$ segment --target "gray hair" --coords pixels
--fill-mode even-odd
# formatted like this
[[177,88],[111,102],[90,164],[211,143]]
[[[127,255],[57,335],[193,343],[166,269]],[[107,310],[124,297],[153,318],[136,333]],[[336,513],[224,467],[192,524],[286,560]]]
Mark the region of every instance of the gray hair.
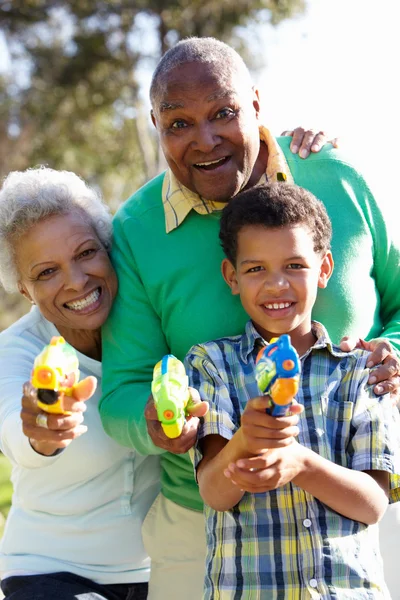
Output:
[[42,166],[37,168],[11,172],[5,179],[0,192],[0,282],[6,291],[12,292],[17,290],[18,274],[15,263],[14,246],[16,240],[34,225],[42,220],[54,215],[65,214],[78,210],[87,216],[100,241],[109,252],[111,248],[112,234],[111,214],[110,210],[96,191],[90,187],[78,176],[72,172],[55,170]]
[[223,42],[211,37],[189,37],[179,42],[165,53],[158,64],[153,74],[150,89],[150,100],[154,109],[155,104],[162,91],[164,82],[167,75],[175,68],[183,64],[196,62],[213,66],[218,72],[221,78],[221,82],[228,82],[233,73],[237,73],[242,77],[244,84],[248,83],[250,89],[253,85],[249,71],[240,55],[232,48]]

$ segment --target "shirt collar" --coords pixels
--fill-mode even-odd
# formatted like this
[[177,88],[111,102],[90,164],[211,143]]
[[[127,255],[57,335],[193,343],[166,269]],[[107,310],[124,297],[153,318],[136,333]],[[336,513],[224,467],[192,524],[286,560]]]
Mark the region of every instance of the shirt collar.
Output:
[[[328,349],[329,353],[338,358],[346,357],[352,353],[342,351],[339,346],[333,344],[325,327],[320,323],[316,321],[312,321],[312,330],[316,338],[317,338],[315,343],[301,358],[308,356],[312,352],[324,349]],[[244,334],[241,336],[239,352],[242,360],[246,365],[250,354],[257,352],[263,346],[268,343],[263,339],[255,328],[251,320],[249,320],[246,325]]]
[[[191,210],[195,210],[198,214],[209,214],[223,209],[226,203],[222,202],[217,202],[205,199],[190,190],[180,183],[169,168],[165,173],[162,190],[162,197],[165,216],[166,232],[168,233],[179,227]],[[259,184],[269,181],[287,181],[293,184],[293,179],[284,155],[279,145],[274,137],[267,128],[261,125],[259,128],[260,138],[267,146],[268,150],[268,159],[265,172],[258,183]]]

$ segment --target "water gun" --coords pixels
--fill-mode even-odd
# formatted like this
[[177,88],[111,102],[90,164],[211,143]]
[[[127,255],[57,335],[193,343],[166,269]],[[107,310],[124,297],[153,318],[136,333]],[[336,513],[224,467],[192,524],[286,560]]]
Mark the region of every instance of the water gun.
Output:
[[292,401],[298,390],[300,367],[300,362],[297,352],[291,343],[289,335],[285,334],[277,338],[271,339],[270,343],[262,348],[259,352],[256,359],[256,369],[255,373],[257,382],[260,390],[262,394],[268,394],[270,397],[270,405],[267,409],[267,413],[277,417],[286,415],[290,408]]
[[48,345],[47,344],[35,359],[31,377],[31,383],[37,390],[38,406],[45,412],[56,414],[72,414],[62,409],[62,403],[61,394],[71,396],[73,391],[74,385],[79,381],[79,361],[76,352],[73,347],[66,343],[64,338],[60,336],[54,336]]
[[153,372],[153,377],[151,389],[157,413],[158,419],[166,436],[172,439],[178,437],[181,433],[186,420],[188,403],[191,403],[191,397],[188,388],[188,378],[183,363],[174,356],[169,354],[163,357],[155,366]]

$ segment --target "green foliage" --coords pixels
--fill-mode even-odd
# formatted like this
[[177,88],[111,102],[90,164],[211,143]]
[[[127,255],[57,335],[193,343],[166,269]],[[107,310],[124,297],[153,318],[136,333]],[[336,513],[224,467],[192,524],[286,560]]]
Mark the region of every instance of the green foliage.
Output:
[[12,490],[12,486],[10,480],[11,469],[11,465],[7,458],[2,454],[0,452],[0,538],[3,533],[5,519],[8,513],[11,500]]

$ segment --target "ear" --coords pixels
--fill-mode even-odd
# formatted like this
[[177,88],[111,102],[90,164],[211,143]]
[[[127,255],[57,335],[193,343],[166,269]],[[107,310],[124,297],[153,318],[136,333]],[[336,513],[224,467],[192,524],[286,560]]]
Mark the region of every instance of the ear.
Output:
[[256,116],[258,120],[259,119],[261,110],[260,96],[259,89],[255,86],[253,86],[253,106],[256,112]]
[[155,128],[157,128],[156,120],[153,109],[152,108],[150,112],[151,120]]
[[224,279],[230,288],[233,295],[239,295],[239,288],[235,268],[229,260],[226,257],[222,262],[221,267],[221,271]]
[[328,251],[323,258],[320,267],[318,282],[318,288],[326,288],[329,280],[333,271],[334,263],[331,251]]
[[22,283],[23,282],[18,281],[18,289],[19,293],[23,295],[27,300],[33,304],[34,302],[31,296],[26,288]]

